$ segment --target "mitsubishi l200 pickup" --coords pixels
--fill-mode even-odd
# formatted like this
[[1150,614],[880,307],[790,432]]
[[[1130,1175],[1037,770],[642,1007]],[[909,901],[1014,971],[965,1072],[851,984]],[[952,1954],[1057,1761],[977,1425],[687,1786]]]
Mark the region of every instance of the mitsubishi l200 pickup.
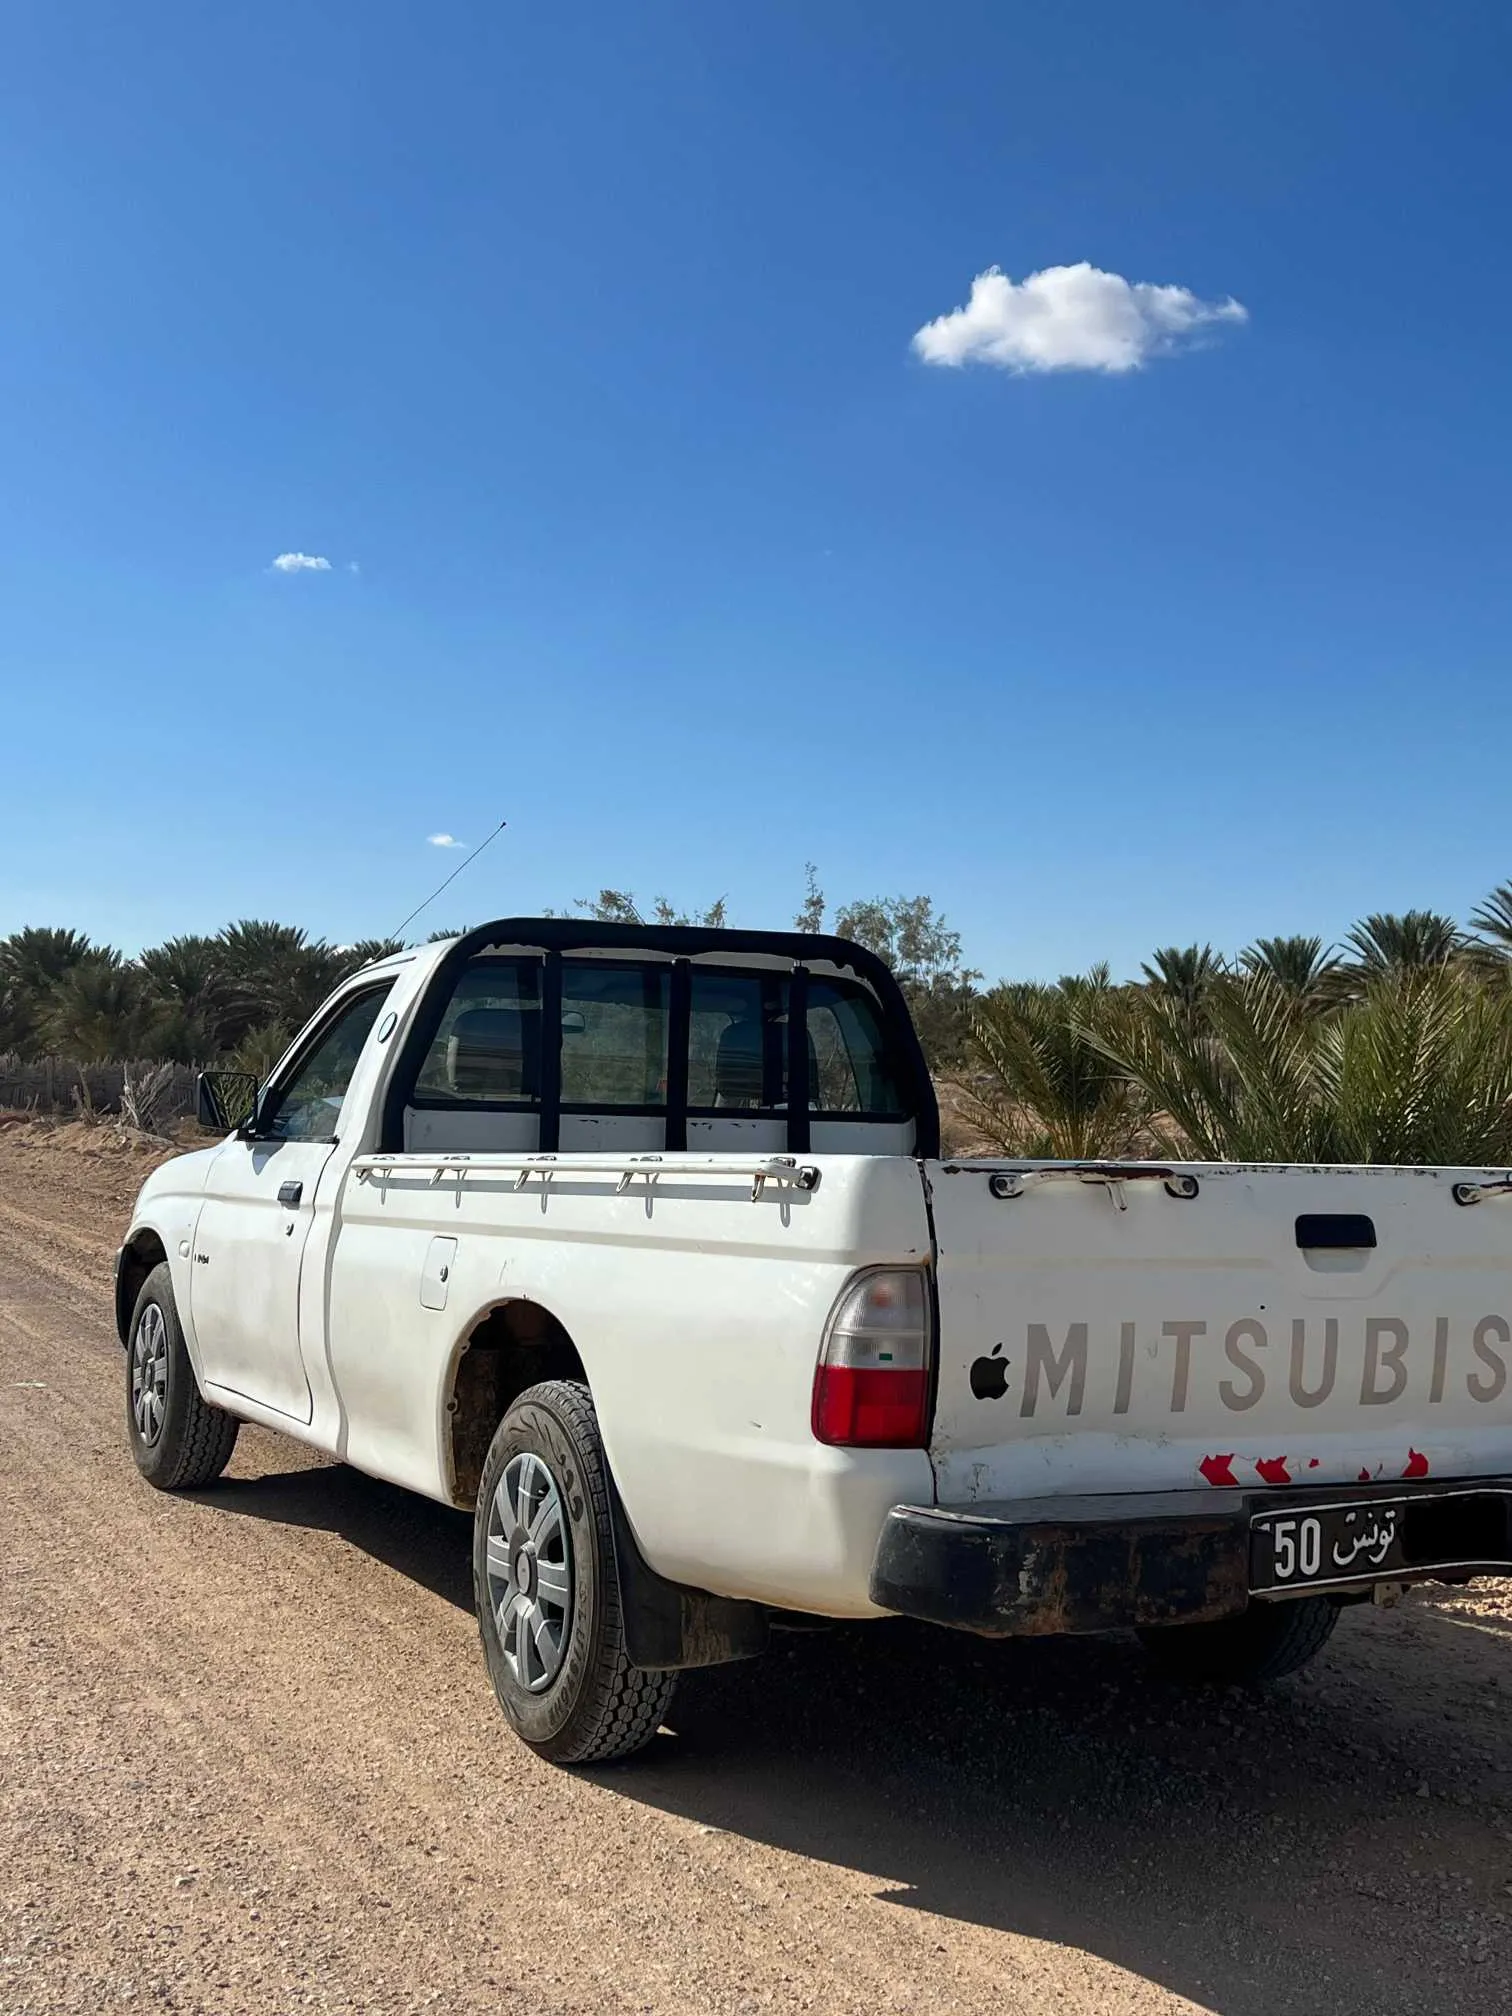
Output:
[[563,1764],[629,1755],[662,1723],[679,1669],[758,1654],[774,1617],[909,1618],[996,1637],[1133,1628],[1164,1666],[1195,1679],[1268,1679],[1294,1669],[1322,1647],[1342,1607],[1403,1584],[1512,1571],[1512,1177],[1482,1169],[1035,1162],[941,1157],[936,1097],[899,988],[880,960],[834,937],[511,918],[369,966],[339,987],[260,1087],[206,1073],[201,1106],[225,1138],[162,1165],[144,1185],[116,1267],[131,1449],[146,1480],[166,1490],[207,1486],[227,1464],[241,1421],[256,1422],[474,1516],[473,1574],[484,1657],[505,1716],[529,1746]]

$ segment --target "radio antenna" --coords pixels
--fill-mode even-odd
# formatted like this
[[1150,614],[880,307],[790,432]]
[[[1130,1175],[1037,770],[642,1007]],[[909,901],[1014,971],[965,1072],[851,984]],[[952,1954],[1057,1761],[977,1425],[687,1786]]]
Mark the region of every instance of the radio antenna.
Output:
[[442,882],[435,890],[404,919],[391,936],[397,940],[407,928],[498,836],[506,827],[507,821],[501,820],[496,828],[491,831]]

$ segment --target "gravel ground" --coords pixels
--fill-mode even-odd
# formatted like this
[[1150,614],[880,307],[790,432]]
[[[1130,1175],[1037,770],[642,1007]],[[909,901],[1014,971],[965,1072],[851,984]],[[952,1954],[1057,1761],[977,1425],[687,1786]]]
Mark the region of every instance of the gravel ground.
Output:
[[787,1636],[769,1659],[687,1680],[669,1728],[638,1764],[570,1776],[535,1762],[497,1718],[474,1639],[465,1519],[247,1430],[224,1484],[192,1498],[159,1497],[139,1482],[123,1443],[122,1360],[111,1329],[107,1263],[146,1158],[76,1152],[0,1134],[0,2010],[11,2016],[135,2006],[171,2012],[683,2012],[1221,2012],[1221,2016],[1503,2015],[1512,2004],[1512,1585],[1416,1595],[1398,1612],[1351,1611],[1316,1667],[1263,1696],[1189,1696],[1157,1682],[1121,1642],[994,1646],[899,1626]]

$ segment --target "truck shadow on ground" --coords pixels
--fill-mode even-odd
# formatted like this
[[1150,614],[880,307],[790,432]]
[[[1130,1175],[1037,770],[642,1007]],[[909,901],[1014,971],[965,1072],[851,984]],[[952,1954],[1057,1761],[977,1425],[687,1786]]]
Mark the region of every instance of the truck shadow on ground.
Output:
[[[875,1878],[886,1901],[1095,1953],[1226,2016],[1320,2016],[1333,2010],[1504,2012],[1512,2003],[1509,1807],[1494,1808],[1491,1788],[1512,1794],[1512,1738],[1481,1709],[1470,1750],[1447,1722],[1434,1675],[1458,1656],[1447,1626],[1425,1611],[1394,1632],[1387,1673],[1378,1617],[1347,1614],[1318,1672],[1263,1691],[1196,1692],[1162,1683],[1131,1644],[1111,1639],[994,1645],[899,1624],[868,1627],[782,1644],[765,1661],[686,1676],[671,1721],[676,1735],[610,1782],[626,1797]],[[1512,1689],[1512,1644],[1490,1645]]]
[[[883,1902],[1098,1955],[1224,2016],[1406,2016],[1455,2008],[1461,2016],[1501,2016],[1512,2003],[1512,1726],[1512,1641],[1493,1621],[1468,1628],[1427,1600],[1403,1614],[1346,1613],[1328,1654],[1307,1674],[1263,1692],[1192,1692],[1162,1682],[1123,1640],[995,1644],[896,1623],[777,1635],[765,1659],[684,1676],[667,1730],[641,1760],[592,1775],[621,1798],[857,1873]],[[205,1496],[227,1511],[331,1531],[460,1609],[470,1610],[469,1519],[335,1465],[222,1483]]]

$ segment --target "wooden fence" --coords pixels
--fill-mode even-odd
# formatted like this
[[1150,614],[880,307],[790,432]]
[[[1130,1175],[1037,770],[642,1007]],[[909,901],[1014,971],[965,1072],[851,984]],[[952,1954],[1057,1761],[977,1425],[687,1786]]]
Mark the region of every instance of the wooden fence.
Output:
[[137,1087],[163,1079],[153,1098],[153,1111],[159,1123],[173,1120],[195,1111],[195,1068],[183,1065],[166,1066],[122,1060],[87,1065],[63,1058],[25,1060],[0,1054],[0,1110],[24,1110],[49,1115],[65,1114],[85,1109],[119,1115],[128,1074]]

